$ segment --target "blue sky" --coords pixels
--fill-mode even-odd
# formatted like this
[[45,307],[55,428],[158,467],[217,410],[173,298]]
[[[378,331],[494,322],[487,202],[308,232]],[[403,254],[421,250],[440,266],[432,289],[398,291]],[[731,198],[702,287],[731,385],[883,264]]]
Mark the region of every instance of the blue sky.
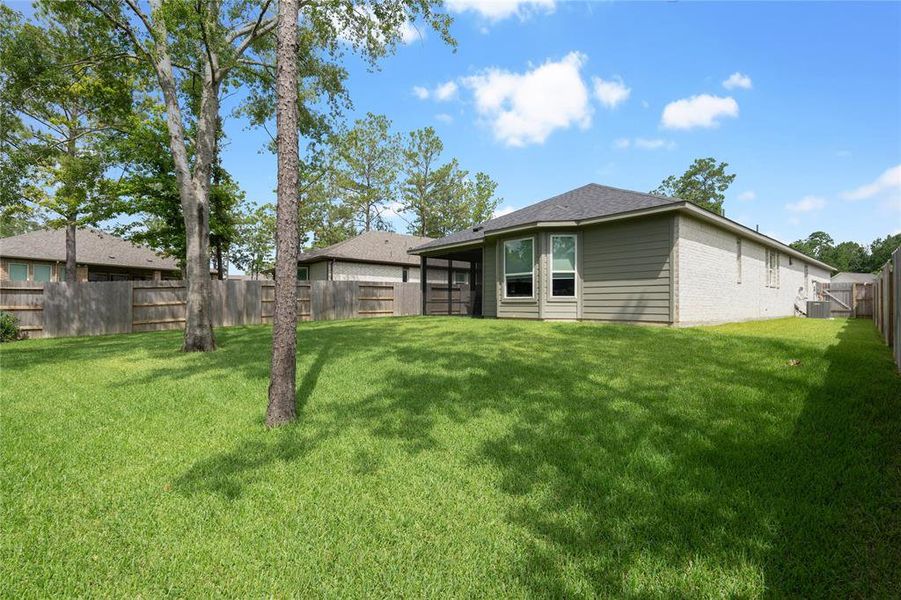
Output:
[[[634,3],[516,2],[482,4],[469,0],[452,0],[453,32],[460,45],[454,53],[432,32],[422,29],[372,72],[350,54],[347,61],[354,117],[369,111],[388,115],[398,132],[433,125],[446,143],[447,157],[456,156],[466,169],[487,171],[499,184],[502,211],[518,208],[590,182],[648,191],[667,175],[682,173],[694,158],[712,156],[727,163],[737,176],[725,203],[727,216],[788,242],[821,228],[838,240],[866,241],[901,231],[901,3]],[[274,201],[275,159],[262,148],[268,138],[262,131],[248,130],[239,119],[225,121],[230,141],[222,160],[254,202]]]

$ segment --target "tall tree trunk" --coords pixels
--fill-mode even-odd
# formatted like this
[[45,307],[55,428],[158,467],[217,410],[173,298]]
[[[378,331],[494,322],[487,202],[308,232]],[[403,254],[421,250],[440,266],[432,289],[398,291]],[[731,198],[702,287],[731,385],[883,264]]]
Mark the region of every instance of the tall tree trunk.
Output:
[[221,239],[216,237],[215,249],[217,276],[219,280],[224,280],[223,258],[222,243]]
[[74,284],[77,280],[76,247],[76,222],[74,217],[70,216],[67,219],[65,237],[66,259],[66,274],[65,279],[67,284]]
[[274,427],[296,419],[296,400],[295,381],[296,377],[297,273],[298,234],[297,227],[298,168],[297,59],[298,0],[280,0],[278,7],[276,66],[278,181],[277,188],[275,298],[269,396],[266,421],[267,427]]
[[[166,106],[170,149],[173,156],[186,233],[185,275],[186,279],[186,320],[183,347],[183,351],[210,351],[215,349],[210,310],[211,285],[209,265],[209,216],[208,193],[215,132],[215,121],[218,116],[218,84],[216,67],[208,62],[204,66],[203,84],[195,144],[195,165],[192,173],[187,156],[183,123],[171,58],[168,50],[166,25],[161,13],[161,0],[149,0],[152,9],[154,33],[153,56],[154,66]],[[218,13],[211,18],[218,19]]]

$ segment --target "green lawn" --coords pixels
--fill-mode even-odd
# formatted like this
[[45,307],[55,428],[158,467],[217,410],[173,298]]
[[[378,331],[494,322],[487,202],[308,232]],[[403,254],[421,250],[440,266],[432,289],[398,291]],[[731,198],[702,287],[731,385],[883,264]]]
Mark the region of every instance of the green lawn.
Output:
[[325,596],[556,597],[891,596],[901,589],[901,381],[871,322],[791,319],[690,330],[618,326],[438,318],[408,318],[304,324],[299,328],[299,423],[273,432],[264,429],[270,330],[263,327],[218,330],[219,351],[208,355],[179,353],[179,332],[95,338],[26,341],[2,347],[2,476],[0,594],[10,597],[83,596]]

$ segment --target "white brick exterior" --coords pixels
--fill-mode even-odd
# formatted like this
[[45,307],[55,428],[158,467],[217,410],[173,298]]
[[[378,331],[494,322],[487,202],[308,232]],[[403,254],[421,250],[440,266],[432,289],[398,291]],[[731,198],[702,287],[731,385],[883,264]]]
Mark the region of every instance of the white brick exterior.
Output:
[[813,281],[829,282],[831,273],[812,264],[807,264],[807,276],[805,280],[805,261],[779,253],[779,287],[767,287],[766,246],[747,238],[741,238],[741,279],[739,284],[737,256],[737,235],[708,223],[681,215],[678,216],[676,246],[677,268],[675,277],[676,325],[686,325],[749,320],[793,316],[796,299],[813,299]]

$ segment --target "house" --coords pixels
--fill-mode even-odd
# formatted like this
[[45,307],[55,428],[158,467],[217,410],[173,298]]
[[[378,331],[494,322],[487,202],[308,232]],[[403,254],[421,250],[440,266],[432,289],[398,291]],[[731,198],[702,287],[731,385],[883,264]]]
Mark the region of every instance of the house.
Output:
[[[180,279],[180,271],[174,259],[162,257],[146,246],[141,246],[97,229],[77,229],[76,236],[77,281],[102,281]],[[46,229],[0,239],[0,280],[45,282],[65,280],[65,229]]]
[[[369,231],[330,246],[312,250],[298,256],[298,279],[302,281],[309,280],[352,280],[382,282],[420,282],[420,258],[407,253],[411,248],[430,242],[432,238],[406,235],[382,231]],[[448,264],[444,261],[433,261],[428,266],[428,282],[442,284],[448,283]],[[467,284],[470,278],[470,263],[457,261],[451,265],[452,282],[456,284]]]
[[877,276],[871,273],[839,272],[832,276],[831,282],[836,283],[874,284],[877,280]]
[[685,325],[760,319],[793,315],[813,293],[814,282],[829,282],[832,268],[746,226],[682,200],[593,184],[589,184],[448,236],[416,246],[411,252],[422,258],[472,261],[482,276],[481,285],[473,285],[473,306],[480,306],[483,316],[506,318],[588,320]]

